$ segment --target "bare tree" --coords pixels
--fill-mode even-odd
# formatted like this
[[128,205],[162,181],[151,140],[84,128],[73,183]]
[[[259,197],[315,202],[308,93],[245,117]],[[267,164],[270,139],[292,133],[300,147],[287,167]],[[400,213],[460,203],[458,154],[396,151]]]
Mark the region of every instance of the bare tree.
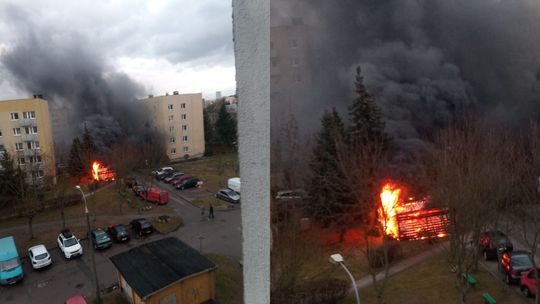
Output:
[[512,151],[508,136],[500,129],[492,127],[483,122],[466,121],[462,124],[453,126],[441,132],[437,138],[431,159],[430,168],[432,203],[436,206],[448,209],[449,227],[449,244],[448,261],[456,274],[455,281],[460,297],[460,302],[465,304],[468,287],[467,276],[477,270],[479,252],[478,248],[480,233],[489,226],[496,222],[497,213],[504,205],[506,194],[510,186],[505,178],[507,160]]

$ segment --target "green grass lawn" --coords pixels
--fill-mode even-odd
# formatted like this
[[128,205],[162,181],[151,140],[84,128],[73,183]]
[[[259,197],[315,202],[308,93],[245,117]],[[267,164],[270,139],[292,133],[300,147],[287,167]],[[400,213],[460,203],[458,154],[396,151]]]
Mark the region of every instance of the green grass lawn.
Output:
[[167,234],[171,232],[175,231],[183,225],[182,219],[178,216],[169,216],[168,218],[168,222],[159,222],[158,217],[154,217],[150,219],[151,222],[153,226],[159,233],[163,234]]
[[202,158],[192,161],[188,161],[173,165],[175,169],[185,173],[185,174],[199,178],[204,182],[203,187],[215,193],[220,188],[227,187],[227,180],[233,177],[237,177],[239,173],[235,173],[235,169],[238,165],[238,153],[229,153],[227,154],[218,154],[211,156]]
[[[458,303],[458,291],[455,287],[455,274],[451,272],[443,254],[441,254],[422,263],[393,276],[388,279],[384,295],[385,303],[423,304],[434,303],[450,304]],[[467,296],[467,303],[479,304],[484,303],[482,299],[482,293],[489,292],[497,301],[497,303],[527,303],[527,301],[521,296],[508,289],[501,279],[496,278],[481,268],[479,272],[472,275],[478,280],[478,284],[470,290]],[[361,303],[377,303],[374,291],[372,287],[360,290]],[[354,294],[350,296],[345,303],[355,304]]]
[[[94,196],[90,196],[86,198],[89,211],[92,216],[125,215],[139,214],[141,208],[145,207],[145,202],[134,195],[130,188],[128,189],[124,197],[120,195],[115,185],[111,185],[96,192]],[[65,207],[64,213],[66,220],[75,219],[84,219],[85,215],[84,204],[81,196],[81,203]],[[61,221],[61,209],[51,209],[40,213],[34,217],[34,223],[38,223],[54,221]],[[171,213],[172,209],[166,205],[159,206],[152,204],[148,204],[153,208],[149,211],[144,211],[145,214],[155,214],[160,213],[164,214]],[[1,222],[0,228],[5,228],[19,225],[23,225],[27,223],[27,219],[24,217]],[[131,205],[128,204],[127,199],[131,200]]]
[[216,299],[223,304],[237,304],[243,303],[243,288],[242,269],[239,264],[228,257],[214,254],[206,254],[206,256],[218,266],[215,276]]

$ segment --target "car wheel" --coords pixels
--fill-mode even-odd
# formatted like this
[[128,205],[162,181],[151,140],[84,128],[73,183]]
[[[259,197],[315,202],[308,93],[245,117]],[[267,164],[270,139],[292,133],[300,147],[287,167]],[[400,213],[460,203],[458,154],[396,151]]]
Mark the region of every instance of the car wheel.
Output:
[[505,283],[509,285],[510,285],[512,281],[511,282],[510,273],[506,273],[505,278]]
[[528,298],[532,296],[528,287],[522,285],[521,288],[520,288],[524,296]]
[[485,251],[484,249],[483,254],[484,260],[487,261],[489,260],[489,257],[486,249]]

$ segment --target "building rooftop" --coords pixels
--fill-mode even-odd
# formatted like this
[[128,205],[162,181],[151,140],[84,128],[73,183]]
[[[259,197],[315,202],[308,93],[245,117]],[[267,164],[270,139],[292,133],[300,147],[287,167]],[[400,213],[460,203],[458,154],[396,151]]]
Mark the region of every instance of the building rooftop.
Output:
[[137,293],[142,299],[168,286],[173,283],[180,281],[196,274],[213,270],[217,268],[216,264],[189,246],[178,239],[173,237],[167,238],[145,244],[111,257],[110,259],[128,283]]

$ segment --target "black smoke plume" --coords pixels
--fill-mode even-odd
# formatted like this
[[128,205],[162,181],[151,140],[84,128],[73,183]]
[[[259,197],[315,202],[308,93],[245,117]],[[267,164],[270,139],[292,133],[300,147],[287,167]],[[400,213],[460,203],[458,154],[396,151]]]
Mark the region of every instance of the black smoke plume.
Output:
[[[302,62],[298,66],[301,75],[309,75],[302,84],[294,87],[287,83],[275,85],[272,91],[280,91],[280,98],[272,101],[272,113],[278,113],[293,103],[300,126],[309,133],[316,130],[323,110],[335,106],[344,114],[353,97],[354,70],[358,65],[362,67],[368,89],[375,95],[385,117],[387,130],[393,138],[401,165],[406,164],[426,147],[434,132],[446,126],[453,120],[469,113],[516,127],[540,116],[540,4],[535,0],[512,1],[491,0],[457,1],[432,0],[428,1],[394,0],[387,1],[349,0],[330,1],[322,0],[272,0],[272,26],[303,24],[302,37],[291,37],[304,43],[303,53],[294,55],[291,50],[282,50],[279,56],[300,56]],[[296,100],[287,100],[287,94],[282,92],[294,92]]]
[[105,152],[111,144],[122,139],[141,135],[146,120],[141,107],[134,102],[136,98],[144,95],[143,87],[131,79],[125,74],[117,72],[108,62],[101,50],[95,48],[90,38],[70,29],[57,29],[33,23],[30,13],[14,6],[5,5],[0,8],[3,12],[2,21],[16,33],[17,40],[11,43],[0,55],[0,68],[6,70],[12,83],[28,93],[28,97],[34,94],[40,94],[49,101],[51,115],[58,123],[53,130],[56,142],[70,143],[73,137],[82,134],[85,123],[93,136],[96,146],[101,152]]

